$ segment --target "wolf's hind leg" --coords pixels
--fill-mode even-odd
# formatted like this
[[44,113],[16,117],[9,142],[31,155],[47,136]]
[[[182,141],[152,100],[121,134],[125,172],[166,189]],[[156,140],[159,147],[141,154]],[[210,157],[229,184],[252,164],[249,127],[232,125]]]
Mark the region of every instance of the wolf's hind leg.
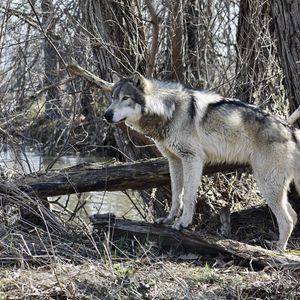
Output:
[[[298,194],[300,198],[300,169],[298,173],[297,171],[299,170],[296,170],[296,175],[294,179],[294,184],[298,193]],[[290,203],[288,203],[288,209],[291,216],[292,216],[294,225],[296,225],[297,221],[297,214],[293,208],[292,207]]]
[[[274,214],[276,218],[279,229],[279,239],[277,243],[277,249],[280,251],[284,251],[286,248],[288,240],[293,230],[295,223],[297,220],[296,214],[295,212],[289,203],[287,197],[287,192],[288,182],[284,182],[277,173],[277,177],[273,175],[269,174],[261,177],[260,176],[256,177],[259,188],[268,205]],[[268,177],[271,181],[264,179]]]
[[297,219],[297,214],[294,209],[293,209],[291,204],[287,201],[287,208],[290,215],[292,218],[294,227],[296,225],[298,218]]
[[158,218],[155,223],[164,224],[168,224],[173,223],[178,214],[178,213],[182,207],[182,201],[183,179],[183,169],[181,159],[173,157],[169,159],[169,167],[171,179],[171,180],[172,201],[170,211],[167,217]]
[[297,176],[295,176],[294,181],[295,186],[299,196],[300,196],[300,169],[299,172],[296,173]]

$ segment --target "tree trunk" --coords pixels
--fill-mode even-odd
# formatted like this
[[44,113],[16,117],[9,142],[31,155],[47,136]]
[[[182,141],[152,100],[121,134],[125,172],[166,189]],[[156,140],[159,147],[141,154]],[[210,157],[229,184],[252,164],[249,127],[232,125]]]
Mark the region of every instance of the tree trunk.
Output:
[[90,34],[90,45],[92,49],[95,60],[98,75],[103,79],[107,81],[112,82],[112,75],[111,71],[115,69],[116,66],[113,57],[114,50],[109,51],[109,43],[110,39],[109,28],[106,28],[106,15],[107,11],[106,4],[101,1],[88,0],[82,2],[84,18],[85,23],[88,30]]
[[185,34],[183,38],[184,50],[184,64],[187,72],[186,77],[186,82],[202,88],[215,88],[213,78],[215,63],[218,58],[214,47],[214,39],[213,35],[215,18],[214,4],[214,0],[204,1],[203,0],[197,1],[194,0],[190,1],[186,1],[184,5],[185,11],[183,21]]
[[[290,108],[291,112],[295,111],[300,105],[300,4],[299,0],[288,0],[284,1],[278,0],[272,0],[272,14],[277,38],[280,57],[284,75],[284,83],[288,95]],[[300,125],[299,120],[297,125]]]
[[236,70],[237,84],[236,95],[239,99],[262,106],[277,114],[286,114],[285,92],[282,88],[282,72],[279,64],[277,48],[275,41],[271,15],[271,6],[269,1],[240,0],[240,5],[239,20],[237,30],[237,66]]
[[173,72],[173,80],[178,81],[184,83],[185,78],[184,74],[184,70],[183,57],[184,56],[183,49],[183,37],[184,39],[183,30],[183,5],[182,1],[175,0],[171,2],[171,16],[172,20],[171,45],[172,57],[171,55],[172,60]]
[[[58,86],[53,84],[57,83],[59,80],[59,62],[56,51],[52,46],[47,38],[44,38],[44,86],[48,86],[52,85],[53,87],[49,89],[46,95],[45,112],[46,118],[53,119],[58,119],[61,115],[60,108],[59,91]],[[42,21],[42,25],[44,30],[47,35],[52,41],[55,45],[55,35],[54,31],[53,14],[54,9],[52,0],[43,0],[41,4],[41,8],[43,13]]]
[[268,23],[270,18],[269,13],[269,4],[266,2],[261,2],[257,1],[256,3],[250,0],[240,0],[240,8],[237,32],[237,49],[238,53],[237,76],[238,89],[237,94],[240,99],[251,103],[255,103],[255,92],[258,87],[257,85],[263,74],[266,67],[263,63],[264,59],[263,55],[261,55],[262,51],[262,36],[268,33],[269,27]]

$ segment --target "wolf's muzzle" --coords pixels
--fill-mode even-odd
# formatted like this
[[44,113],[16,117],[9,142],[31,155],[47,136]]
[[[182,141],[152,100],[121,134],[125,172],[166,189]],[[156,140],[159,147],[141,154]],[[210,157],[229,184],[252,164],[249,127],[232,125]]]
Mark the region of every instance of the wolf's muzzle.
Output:
[[107,110],[104,115],[104,119],[105,118],[107,122],[112,123],[113,121],[113,116],[114,114],[112,110]]

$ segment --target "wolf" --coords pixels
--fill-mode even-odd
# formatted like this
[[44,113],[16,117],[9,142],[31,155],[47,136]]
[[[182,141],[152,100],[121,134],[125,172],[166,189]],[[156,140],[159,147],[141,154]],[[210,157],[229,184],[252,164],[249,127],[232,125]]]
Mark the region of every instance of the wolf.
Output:
[[300,190],[300,131],[291,127],[283,120],[254,106],[235,99],[226,98],[216,93],[189,88],[179,83],[167,82],[146,78],[139,74],[134,74],[115,83],[111,92],[111,104],[103,115],[108,123],[117,123],[125,121],[126,125],[153,139],[157,147],[164,156],[168,158],[171,180],[172,202],[168,217],[157,219],[157,223],[172,224],[173,228],[179,230],[191,225],[196,202],[197,190],[200,185],[204,164],[224,163],[251,164],[258,188],[276,217],[279,229],[279,239],[275,245],[280,252],[285,250],[290,236],[297,221],[297,215],[287,199],[287,192],[290,184],[293,180],[299,194]]

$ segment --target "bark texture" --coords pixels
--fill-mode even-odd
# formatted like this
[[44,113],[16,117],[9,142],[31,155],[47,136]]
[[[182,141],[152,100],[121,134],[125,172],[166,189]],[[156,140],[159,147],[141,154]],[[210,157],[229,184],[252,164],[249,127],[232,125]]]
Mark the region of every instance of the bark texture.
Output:
[[[58,119],[61,115],[60,109],[59,90],[58,86],[54,84],[57,83],[59,79],[59,60],[56,52],[53,45],[57,44],[56,42],[55,29],[53,19],[54,8],[52,0],[43,0],[41,3],[41,7],[43,14],[42,21],[42,25],[44,30],[48,37],[44,39],[44,86],[51,86],[46,95],[45,112],[45,116],[50,119]],[[50,38],[53,44],[50,43],[49,38]]]
[[174,230],[169,226],[163,225],[152,224],[144,222],[130,221],[129,220],[117,219],[110,215],[103,218],[99,215],[95,215],[92,220],[95,228],[101,231],[105,228],[110,230],[111,234],[114,236],[124,236],[124,234],[134,237],[145,238],[149,240],[157,242],[161,247],[174,248],[184,248],[188,251],[197,251],[197,253],[209,254],[228,253],[246,260],[257,263],[263,266],[271,266],[276,268],[289,267],[299,267],[300,263],[300,259],[298,256],[282,254],[256,246],[254,246],[233,240],[193,231],[184,229],[180,231]]
[[[141,190],[157,187],[168,186],[170,183],[168,161],[163,158],[157,158],[155,159],[143,160],[136,162],[126,163],[92,164],[77,166],[55,172],[49,172],[45,174],[41,174],[36,176],[28,176],[16,183],[18,187],[27,192],[41,197],[62,195],[66,194],[79,193],[91,191],[120,191],[128,189]],[[204,171],[204,174],[211,174],[220,171],[229,171],[243,166],[235,166],[217,165],[215,166],[207,166]]]
[[295,111],[300,105],[300,4],[299,0],[289,0],[285,1],[277,0],[272,0],[272,13],[276,34],[277,32],[278,45],[284,76],[284,83],[287,90],[291,112]]

